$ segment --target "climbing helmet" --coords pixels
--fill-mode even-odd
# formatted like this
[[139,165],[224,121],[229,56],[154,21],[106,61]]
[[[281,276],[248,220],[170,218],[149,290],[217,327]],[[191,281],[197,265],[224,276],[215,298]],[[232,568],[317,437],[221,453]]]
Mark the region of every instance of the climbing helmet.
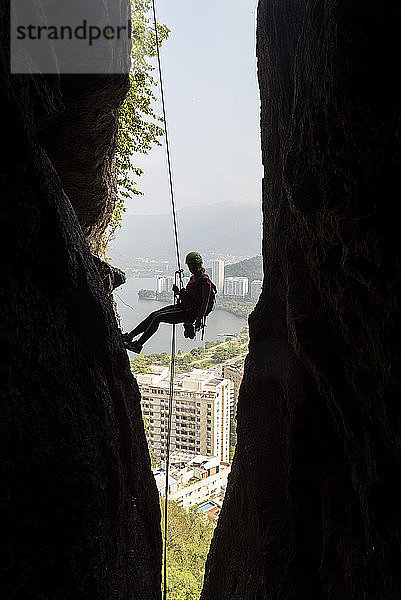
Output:
[[197,252],[189,252],[187,255],[185,260],[186,264],[199,264],[203,262],[201,255]]

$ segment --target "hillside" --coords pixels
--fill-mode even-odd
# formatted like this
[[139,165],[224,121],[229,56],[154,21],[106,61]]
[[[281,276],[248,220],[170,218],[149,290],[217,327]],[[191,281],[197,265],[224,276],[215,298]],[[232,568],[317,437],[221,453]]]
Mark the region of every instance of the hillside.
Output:
[[228,265],[225,266],[225,277],[249,277],[249,284],[254,280],[263,280],[263,274],[262,259],[260,255],[251,258]]
[[[183,254],[188,250],[195,249],[206,256],[211,253],[241,256],[251,256],[260,252],[261,244],[261,214],[259,205],[237,205],[229,203],[220,203],[215,205],[197,206],[183,209],[178,211],[177,219],[179,230],[180,245]],[[135,215],[125,214],[123,224],[112,244],[109,254],[112,260],[116,257],[145,257],[165,260],[174,259],[175,253],[171,216],[167,214],[163,215]]]

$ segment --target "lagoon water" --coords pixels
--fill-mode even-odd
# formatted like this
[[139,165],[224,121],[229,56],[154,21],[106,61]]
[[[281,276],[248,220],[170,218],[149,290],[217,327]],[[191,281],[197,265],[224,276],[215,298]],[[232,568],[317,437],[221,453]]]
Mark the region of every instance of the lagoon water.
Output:
[[[140,300],[137,292],[141,289],[155,290],[157,278],[128,278],[126,283],[113,292],[121,322],[123,332],[131,330],[152,311],[157,310],[169,303],[150,300]],[[176,350],[188,351],[199,346],[203,346],[206,341],[224,340],[219,334],[239,333],[242,328],[248,324],[246,319],[237,317],[225,311],[215,309],[208,317],[203,342],[200,338],[202,334],[198,332],[194,340],[189,340],[183,337],[183,327],[180,323],[176,327]],[[146,344],[142,350],[142,354],[147,354],[163,352],[171,353],[171,325],[162,323],[156,333]],[[171,303],[173,303],[173,294],[171,294]],[[132,357],[136,356],[130,353]]]

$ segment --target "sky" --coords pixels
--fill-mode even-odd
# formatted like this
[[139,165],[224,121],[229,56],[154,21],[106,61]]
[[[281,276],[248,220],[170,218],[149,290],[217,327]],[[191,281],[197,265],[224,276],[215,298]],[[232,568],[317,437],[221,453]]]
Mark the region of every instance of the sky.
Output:
[[[162,46],[161,54],[176,204],[176,209],[226,201],[243,204],[260,204],[262,174],[259,125],[259,94],[257,84],[255,44],[255,20],[257,0],[155,0],[158,21],[167,25],[172,32]],[[145,193],[128,201],[127,212],[131,214],[158,214],[171,212],[165,147],[163,141],[163,148],[156,147],[146,156],[138,154],[135,158],[135,165],[143,169],[145,173],[137,180],[138,188]]]

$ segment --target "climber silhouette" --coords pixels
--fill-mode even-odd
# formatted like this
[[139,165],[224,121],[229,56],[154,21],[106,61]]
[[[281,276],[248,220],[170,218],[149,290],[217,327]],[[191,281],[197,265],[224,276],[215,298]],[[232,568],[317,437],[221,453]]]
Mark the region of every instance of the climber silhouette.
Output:
[[[128,333],[123,334],[124,346],[131,351],[140,353],[145,343],[157,330],[161,323],[175,324],[184,323],[184,337],[194,340],[195,334],[202,326],[203,320],[208,311],[209,301],[212,284],[203,266],[201,255],[197,252],[190,252],[186,257],[185,261],[192,275],[186,287],[180,290],[175,284],[172,289],[175,295],[179,297],[177,304],[167,306],[153,312]],[[132,341],[138,334],[142,334],[138,340]]]

